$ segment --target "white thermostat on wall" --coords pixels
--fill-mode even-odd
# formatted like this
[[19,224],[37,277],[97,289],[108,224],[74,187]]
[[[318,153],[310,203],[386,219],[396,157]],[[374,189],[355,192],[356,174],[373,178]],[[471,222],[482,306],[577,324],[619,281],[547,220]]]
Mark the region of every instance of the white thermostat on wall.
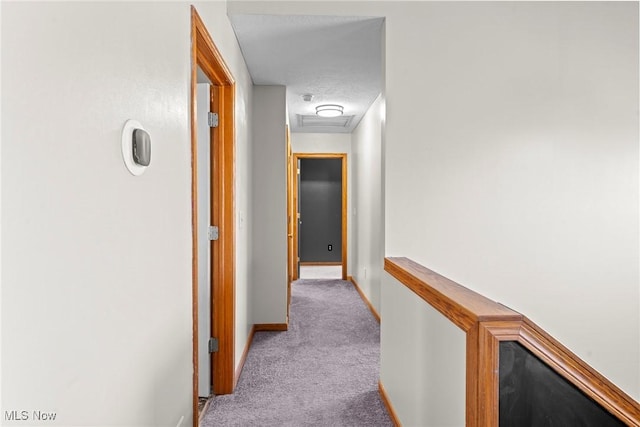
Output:
[[127,168],[133,175],[138,176],[142,174],[150,164],[151,158],[151,139],[149,134],[137,120],[128,120],[123,127],[122,136],[122,153],[125,164]]

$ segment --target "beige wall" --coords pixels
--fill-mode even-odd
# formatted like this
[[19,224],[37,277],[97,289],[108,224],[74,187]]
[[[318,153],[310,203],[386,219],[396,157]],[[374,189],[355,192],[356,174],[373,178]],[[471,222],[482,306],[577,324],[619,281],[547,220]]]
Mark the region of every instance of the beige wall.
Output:
[[251,267],[253,286],[251,298],[253,323],[286,323],[287,317],[287,249],[286,161],[287,157],[286,134],[286,88],[282,86],[255,86],[253,96],[253,129],[254,139],[252,147],[253,162],[252,167],[253,180],[252,245],[253,261]]
[[473,289],[526,314],[635,398],[640,398],[640,303],[638,103],[638,3],[604,2],[241,2],[228,4],[233,13],[256,13],[385,16],[386,20],[386,93],[387,111],[385,155],[386,254],[409,257]]
[[458,427],[465,425],[465,416],[466,334],[411,290],[388,273],[383,271],[381,292],[383,307],[383,315],[381,325],[381,380],[388,395],[392,397],[394,407],[402,425],[417,426]]
[[353,212],[354,203],[352,194],[353,190],[353,178],[352,143],[351,134],[337,133],[333,134],[323,133],[297,133],[291,133],[292,153],[343,153],[347,154],[347,206],[348,210],[347,227],[348,234],[347,247],[347,275],[351,275],[353,271],[352,264],[355,244],[354,237]]
[[[387,118],[385,140],[386,255],[406,255],[461,283],[528,315],[633,396],[640,398],[640,323],[638,139],[638,3],[533,3],[313,2],[245,2],[229,4],[230,11],[386,16],[386,84]],[[57,425],[173,425],[191,423],[191,252],[189,127],[190,32],[188,3],[2,3],[2,212],[2,309],[1,411],[35,409],[57,412]],[[200,13],[237,80],[237,297],[236,356],[244,345],[253,314],[249,305],[252,221],[259,208],[252,201],[252,86],[227,18],[225,2],[201,2]],[[121,126],[129,118],[140,120],[153,139],[152,165],[142,177],[129,176],[120,157]],[[406,375],[409,365],[383,365],[382,378]],[[408,404],[401,394],[389,391],[396,407]],[[384,331],[385,300],[398,297],[392,288],[381,304]],[[268,315],[280,319],[280,306]]]
[[337,134],[315,133],[296,133],[291,134],[292,151],[295,153],[351,153],[351,134],[335,133]]
[[[192,423],[191,229],[190,102],[190,8],[188,3],[2,3],[2,373],[1,411],[41,410],[57,413],[56,421],[40,425],[186,426]],[[244,214],[249,209],[248,152],[251,84],[222,1],[202,5],[200,12],[237,81],[237,205]],[[133,177],[125,168],[120,151],[120,132],[126,119],[138,119],[152,136],[152,163],[143,176]],[[241,349],[246,341],[248,234],[238,220],[237,341]],[[15,423],[3,421],[3,425],[23,425],[25,421]],[[30,417],[28,425],[40,424]]]
[[[388,107],[386,166],[386,254],[407,256],[460,283],[527,315],[626,391],[640,398],[640,332],[638,110],[638,3],[416,3],[387,18],[387,83]],[[419,37],[412,36],[408,28],[421,28]],[[409,60],[405,52],[419,53]]]
[[383,219],[384,207],[383,188],[384,184],[382,150],[383,152],[382,135],[384,119],[384,99],[380,95],[373,103],[364,117],[352,134],[352,163],[354,167],[353,199],[354,203],[352,212],[354,220],[353,258],[352,275],[375,309],[380,313],[380,291],[384,260],[384,226]]

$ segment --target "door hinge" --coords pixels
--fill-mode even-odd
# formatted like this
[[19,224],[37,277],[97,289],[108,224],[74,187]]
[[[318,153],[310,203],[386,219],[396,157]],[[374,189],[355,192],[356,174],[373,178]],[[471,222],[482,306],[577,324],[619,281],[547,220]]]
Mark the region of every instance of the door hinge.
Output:
[[214,128],[218,127],[219,123],[219,117],[217,113],[209,112],[208,115],[208,126]]
[[208,233],[208,239],[211,241],[217,241],[219,238],[219,231],[218,226],[209,226]]
[[209,353],[213,353],[218,352],[219,346],[218,339],[212,337],[209,339],[208,346]]

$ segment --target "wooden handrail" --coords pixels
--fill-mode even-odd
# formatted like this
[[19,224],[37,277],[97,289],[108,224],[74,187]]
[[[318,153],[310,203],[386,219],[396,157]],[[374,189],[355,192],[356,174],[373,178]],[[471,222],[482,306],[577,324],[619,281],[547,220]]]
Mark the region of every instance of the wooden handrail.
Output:
[[479,321],[502,320],[522,320],[522,315],[475,292],[407,258],[391,257],[385,259],[385,270],[427,302],[460,328],[466,331]]
[[640,404],[625,393],[614,384],[537,325],[527,318],[524,318],[518,341],[553,369],[587,395],[597,402],[622,421],[630,425],[640,426]]
[[640,426],[640,404],[591,367],[541,328],[521,314],[483,296],[409,259],[393,257],[385,259],[385,270],[432,306],[453,323],[466,332],[466,426],[498,426],[499,366],[499,341],[517,341],[561,376],[599,404],[628,426]]

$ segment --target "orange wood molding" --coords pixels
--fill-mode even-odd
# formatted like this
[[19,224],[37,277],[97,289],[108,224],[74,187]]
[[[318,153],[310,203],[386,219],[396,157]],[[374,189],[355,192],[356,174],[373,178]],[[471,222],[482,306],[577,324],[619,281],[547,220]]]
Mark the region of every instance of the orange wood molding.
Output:
[[479,378],[480,368],[479,369],[480,361],[478,355],[478,344],[479,340],[478,331],[478,324],[476,324],[466,331],[466,347],[465,351],[466,357],[465,368],[466,372],[465,395],[465,423],[466,427],[479,427],[484,425],[479,423],[478,414],[480,410],[481,402],[479,398],[480,390]]
[[622,421],[629,425],[640,426],[640,404],[603,376],[554,338],[534,323],[525,317],[520,330],[521,331],[518,342],[528,349],[555,371]]
[[238,365],[236,369],[235,374],[234,383],[237,384],[239,380],[241,374],[246,361],[247,356],[253,340],[255,332],[255,326],[251,327],[243,352]]
[[254,329],[256,332],[261,331],[287,331],[288,329],[288,323],[270,323],[268,324],[256,324],[254,325]]
[[520,314],[432,271],[406,258],[385,258],[385,270],[431,305],[460,328],[466,331],[479,321],[502,320],[518,320],[522,318]]
[[347,280],[351,282],[354,286],[356,290],[359,294],[363,301],[379,324],[380,322],[380,317],[378,313],[364,293],[356,281],[352,276],[348,276]]
[[196,36],[196,29],[197,23],[194,16],[195,11],[192,7],[191,12],[191,80],[190,88],[191,94],[191,102],[190,111],[191,115],[190,124],[191,136],[190,140],[191,148],[191,167],[192,171],[191,180],[191,211],[192,241],[192,357],[193,372],[192,375],[192,395],[193,427],[197,427],[199,423],[197,418],[199,404],[198,351],[198,338],[199,334],[198,321],[198,235],[198,199],[197,184],[198,180],[197,161],[197,141],[196,137],[197,127],[196,119],[197,89],[197,71],[196,58],[197,54],[194,40]]
[[343,154],[342,156],[342,244],[341,248],[342,270],[342,279],[346,281],[348,270],[348,193],[348,185],[347,181],[348,177],[347,166],[347,154]]
[[220,238],[212,243],[212,265],[219,266],[213,270],[212,304],[215,304],[211,328],[214,337],[218,337],[220,351],[213,356],[214,374],[214,393],[219,394],[232,393],[235,388],[234,374],[235,356],[235,261],[234,166],[235,158],[234,113],[233,109],[235,89],[233,86],[221,86],[216,88],[215,99],[217,105],[213,112],[218,111],[221,119],[218,127],[214,129],[213,141],[217,141],[213,148],[213,167],[216,172],[212,181],[225,184],[219,185],[212,195],[212,221],[220,227]]
[[402,426],[396,413],[393,407],[387,394],[381,381],[379,381],[378,384],[379,392],[382,400],[386,408],[395,427],[400,427]]
[[[297,171],[298,160],[304,158],[326,159],[337,158],[342,159],[342,225],[341,229],[342,241],[341,251],[342,267],[342,279],[347,281],[347,275],[348,267],[347,263],[348,253],[348,215],[347,196],[348,186],[347,179],[348,175],[347,166],[347,153],[293,153],[293,168]],[[298,199],[298,178],[296,174],[293,183],[293,199],[295,214],[293,232],[294,257],[298,257],[299,250],[298,243],[298,239],[299,229],[298,224],[299,212],[297,211]],[[294,274],[295,279],[297,279],[297,270]]]
[[474,356],[477,360],[478,369],[476,375],[477,391],[476,412],[479,426],[486,426],[499,425],[499,340],[517,340],[520,330],[521,321],[494,321],[479,323],[477,348]]
[[289,125],[285,125],[286,138],[287,154],[286,170],[287,174],[286,184],[287,188],[287,271],[287,319],[289,318],[290,312],[292,289],[291,287],[294,276],[293,272],[295,268],[293,254],[293,218],[294,214],[293,210],[292,185],[292,166],[293,160]]
[[[212,131],[212,147],[211,151],[212,179],[211,218],[213,222],[220,227],[220,239],[211,244],[211,263],[217,266],[212,275],[211,292],[211,305],[215,304],[211,321],[212,335],[218,338],[220,350],[212,355],[212,365],[214,394],[223,394],[232,393],[236,385],[235,366],[235,223],[234,193],[235,133],[235,87],[233,77],[195,8],[191,6],[191,119],[192,205],[192,248],[193,252],[192,269],[192,291],[193,364],[194,368],[193,381],[194,414],[197,414],[198,392],[198,353],[197,342],[198,334],[197,321],[198,309],[197,244],[198,240],[197,225],[197,156],[196,89],[198,67],[207,75],[212,85],[211,107],[213,112],[218,112],[220,119],[219,126]],[[194,416],[194,427],[198,418]]]
[[640,427],[640,404],[629,396],[550,335],[524,316],[452,281],[406,258],[386,258],[385,270],[436,309],[448,319],[466,332],[466,425],[476,427],[495,426],[499,424],[499,345],[501,341],[517,341],[560,375],[627,425]]

